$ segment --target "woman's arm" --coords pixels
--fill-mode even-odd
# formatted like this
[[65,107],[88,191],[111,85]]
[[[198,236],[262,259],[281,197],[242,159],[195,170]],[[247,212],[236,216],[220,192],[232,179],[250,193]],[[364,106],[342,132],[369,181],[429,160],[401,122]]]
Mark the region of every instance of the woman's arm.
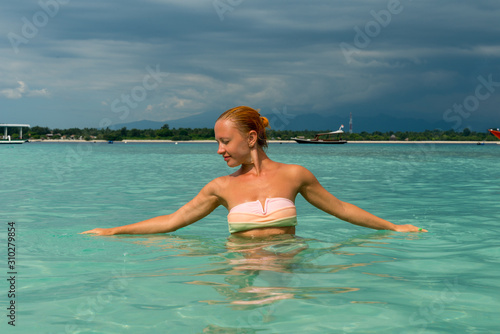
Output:
[[298,178],[301,182],[299,189],[299,193],[310,203],[320,209],[338,218],[353,224],[379,230],[391,230],[401,232],[419,232],[417,231],[427,232],[427,230],[419,228],[409,224],[405,225],[397,225],[376,216],[354,205],[339,200],[325,189],[311,172],[303,167],[300,167]]
[[201,219],[211,213],[214,209],[220,205],[219,198],[216,194],[216,186],[214,180],[205,186],[196,197],[172,214],[160,216],[132,224],[111,228],[98,228],[82,232],[82,234],[110,235],[123,234],[148,234],[172,232],[178,229],[191,224]]

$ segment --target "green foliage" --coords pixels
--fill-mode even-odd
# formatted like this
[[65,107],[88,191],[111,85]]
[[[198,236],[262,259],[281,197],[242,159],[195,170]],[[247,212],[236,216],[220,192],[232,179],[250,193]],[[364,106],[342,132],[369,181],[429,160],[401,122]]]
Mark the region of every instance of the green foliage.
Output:
[[[350,141],[388,141],[392,140],[397,141],[473,141],[493,141],[498,140],[487,131],[481,132],[474,132],[469,129],[459,132],[452,130],[445,131],[435,129],[437,130],[426,130],[423,132],[413,132],[391,131],[383,133],[379,131],[371,133],[364,131],[360,133],[343,133],[341,138]],[[283,131],[278,131],[268,130],[267,134],[269,139],[277,139],[288,140],[294,137],[302,136],[306,138],[313,138],[317,133],[330,131],[332,130],[316,131],[307,130],[299,131],[291,131],[287,130]]]
[[[121,128],[117,130],[89,128],[51,129],[44,127],[37,126],[24,130],[32,139],[43,138],[48,134],[53,134],[52,138],[56,138],[60,136],[66,136],[66,138],[73,136],[77,139],[81,137],[86,140],[90,140],[94,138],[108,140],[118,141],[128,139],[157,139],[178,141],[193,140],[215,140],[215,134],[213,128],[187,128],[171,129],[168,124],[164,124],[161,129],[145,129],[147,130]],[[394,131],[384,132],[376,131],[372,133],[365,132],[357,133],[344,133],[341,138],[350,141],[387,141],[392,140],[403,141],[407,140],[412,141],[491,141],[499,140],[487,131],[481,132],[475,132],[467,128],[460,132],[453,130],[426,130],[423,132]],[[268,139],[285,140],[292,140],[292,138],[302,136],[306,138],[313,138],[317,133],[332,131],[303,130],[299,131],[289,130],[270,130],[266,131]]]

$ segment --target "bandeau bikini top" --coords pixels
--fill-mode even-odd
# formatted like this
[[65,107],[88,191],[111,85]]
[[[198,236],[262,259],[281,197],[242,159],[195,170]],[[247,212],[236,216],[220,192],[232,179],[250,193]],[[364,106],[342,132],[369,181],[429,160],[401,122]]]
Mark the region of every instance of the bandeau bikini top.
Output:
[[267,227],[285,227],[297,225],[296,208],[293,202],[286,198],[281,198],[267,198],[265,202],[264,208],[259,200],[251,202],[247,202],[237,205],[230,210],[228,217],[229,232],[232,233]]

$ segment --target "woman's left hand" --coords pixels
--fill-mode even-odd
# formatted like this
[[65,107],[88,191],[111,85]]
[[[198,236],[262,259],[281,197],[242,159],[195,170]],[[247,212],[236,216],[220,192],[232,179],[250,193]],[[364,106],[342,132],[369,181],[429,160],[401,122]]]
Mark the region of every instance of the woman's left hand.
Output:
[[395,231],[400,232],[429,232],[425,229],[421,228],[419,228],[410,224],[407,224],[403,225],[396,225],[396,227]]

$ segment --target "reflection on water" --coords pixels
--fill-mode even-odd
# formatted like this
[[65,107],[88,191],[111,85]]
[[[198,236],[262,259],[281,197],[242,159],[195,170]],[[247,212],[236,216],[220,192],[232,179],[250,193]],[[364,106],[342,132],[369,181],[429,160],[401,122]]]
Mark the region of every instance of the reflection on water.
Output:
[[[365,267],[375,263],[395,261],[394,258],[374,253],[374,250],[387,244],[382,240],[391,238],[391,233],[375,232],[368,235],[358,237],[339,243],[331,243],[289,235],[280,235],[258,239],[251,239],[231,236],[225,240],[200,237],[187,237],[168,235],[121,237],[119,239],[147,246],[149,252],[154,249],[154,255],[149,261],[155,262],[162,259],[176,257],[176,267],[158,271],[157,264],[153,272],[144,272],[139,276],[189,276],[189,280],[183,283],[211,287],[220,295],[223,299],[200,299],[199,302],[210,304],[226,304],[237,310],[249,310],[272,304],[278,301],[289,299],[311,299],[323,294],[335,294],[351,292],[360,290],[355,286],[348,286],[344,281],[340,287],[332,274],[356,267]],[[194,266],[187,259],[197,257],[202,259],[201,265]],[[388,277],[399,280],[403,278],[367,272],[367,274]],[[362,254],[363,262],[353,262],[358,254]],[[366,257],[365,249],[370,249],[370,256]]]

